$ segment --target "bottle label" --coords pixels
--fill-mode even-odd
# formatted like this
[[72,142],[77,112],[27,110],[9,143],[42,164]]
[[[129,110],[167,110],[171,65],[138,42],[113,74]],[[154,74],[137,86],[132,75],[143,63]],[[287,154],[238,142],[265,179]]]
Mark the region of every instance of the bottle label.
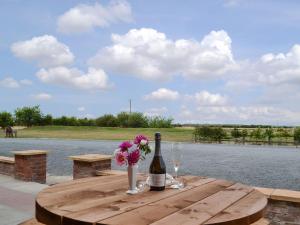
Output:
[[165,186],[166,176],[166,174],[150,174],[150,186],[157,187],[161,187]]

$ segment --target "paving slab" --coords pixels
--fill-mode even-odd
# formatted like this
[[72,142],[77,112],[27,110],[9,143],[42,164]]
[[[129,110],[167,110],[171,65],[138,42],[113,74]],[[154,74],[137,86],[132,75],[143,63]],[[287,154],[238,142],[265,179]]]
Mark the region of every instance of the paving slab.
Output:
[[5,205],[0,204],[0,225],[16,225],[32,217],[32,213],[27,213]]
[[35,197],[40,191],[49,186],[47,185],[31,182],[27,182],[16,180],[12,177],[7,176],[3,175],[0,175],[0,225],[16,225],[23,221],[31,218],[34,216],[35,206]]

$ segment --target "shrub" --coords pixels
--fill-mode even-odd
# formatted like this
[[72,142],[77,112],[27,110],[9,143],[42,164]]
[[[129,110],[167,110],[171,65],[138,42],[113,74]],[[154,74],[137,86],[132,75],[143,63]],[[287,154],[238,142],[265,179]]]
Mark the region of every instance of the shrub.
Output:
[[129,122],[129,114],[126,112],[122,112],[117,115],[117,120],[120,127],[128,127],[129,125],[128,120]]
[[152,128],[170,128],[172,127],[172,123],[173,119],[171,118],[166,118],[159,116],[154,116],[156,117],[152,117],[148,118],[148,126]]
[[128,123],[128,127],[136,128],[141,127],[148,127],[148,118],[141,113],[137,112],[132,112],[134,113],[129,114]]
[[53,123],[54,125],[69,126],[78,126],[78,123],[77,118],[73,117],[69,117],[63,116],[62,117],[53,119]]
[[294,141],[297,145],[298,144],[300,143],[300,127],[296,128],[294,130]]
[[44,125],[42,126],[48,125],[52,125],[53,123],[53,117],[49,114],[45,115],[47,116],[42,116],[40,123],[40,125]]
[[81,126],[95,126],[96,124],[95,120],[93,119],[83,118],[79,118],[78,121],[78,125]]
[[116,117],[114,115],[110,114],[106,114],[96,119],[96,125],[102,127],[117,127],[118,125],[118,121]]
[[222,140],[222,139],[226,138],[226,133],[224,129],[220,127],[212,127],[206,126],[202,126],[200,127],[196,127],[194,132],[195,140],[196,141],[202,141],[200,140],[209,141],[216,141],[221,142]]
[[238,128],[235,127],[235,128],[231,130],[231,136],[236,139],[240,138],[242,135]]

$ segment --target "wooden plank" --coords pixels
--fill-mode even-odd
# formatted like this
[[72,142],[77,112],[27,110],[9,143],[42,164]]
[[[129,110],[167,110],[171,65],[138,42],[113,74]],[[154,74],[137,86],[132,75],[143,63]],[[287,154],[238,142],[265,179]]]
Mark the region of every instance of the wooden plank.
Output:
[[52,193],[57,193],[61,191],[64,191],[72,189],[77,188],[83,185],[91,185],[95,183],[104,183],[108,181],[110,181],[115,180],[126,177],[123,175],[110,175],[112,176],[98,177],[100,176],[94,177],[90,177],[84,178],[68,181],[62,183],[56,184],[45,189],[41,192],[41,195],[45,194],[47,196]]
[[246,196],[240,200],[218,214],[213,218],[207,221],[205,224],[226,224],[226,222],[231,221],[230,225],[231,224],[234,224],[239,225],[237,224],[246,225],[251,224],[256,221],[263,217],[264,211],[266,207],[268,202],[265,196],[261,193],[256,190],[254,190]]
[[43,206],[44,207],[58,205],[63,202],[66,203],[69,201],[74,201],[79,200],[79,201],[86,198],[98,197],[102,197],[117,194],[114,192],[117,192],[126,189],[128,181],[127,178],[122,177],[118,180],[114,180],[108,181],[104,183],[85,183],[85,185],[83,185],[69,189],[65,191],[61,191],[57,193],[45,194],[45,193],[38,195],[37,200],[41,206],[42,204]]
[[143,206],[136,209],[98,222],[97,224],[108,224],[113,225],[117,224],[128,225],[145,225],[150,224],[167,216],[193,204],[207,197],[220,191],[225,189],[233,184],[233,182],[218,180],[213,182],[203,185],[197,187],[168,198],[164,199],[160,201]]
[[[94,198],[96,197],[88,198],[81,198],[80,201],[75,201],[77,200],[67,202],[62,205],[60,205],[58,209],[70,212],[75,212],[89,208],[95,207],[101,205],[115,202],[128,197],[128,196],[125,192],[127,189],[125,184],[124,189],[119,189],[117,194],[112,196],[107,196],[104,198]],[[191,183],[195,181],[199,182],[200,178],[200,177],[190,176],[185,177],[185,179],[186,183],[187,181]],[[53,207],[50,208],[53,209]],[[144,190],[147,191],[149,190]]]
[[152,223],[152,225],[165,225],[169,224],[176,225],[198,225],[204,223],[237,201],[242,198],[253,190],[253,188],[240,184],[236,184],[228,188],[202,200],[173,214],[162,219],[156,222]]
[[63,224],[71,224],[76,221],[87,221],[92,224],[98,221],[129,211],[145,205],[151,203],[161,200],[168,197],[176,195],[179,193],[184,192],[201,185],[215,181],[216,180],[211,178],[203,179],[199,179],[192,178],[192,182],[188,182],[188,186],[180,190],[168,189],[162,192],[154,192],[146,191],[137,195],[126,196],[125,198],[119,201],[111,202],[107,204],[102,204],[95,207],[89,208],[73,213],[67,214],[63,216]]
[[[102,199],[107,197],[116,195],[119,193],[124,193],[127,188],[127,177],[122,176],[120,180],[114,180],[110,182],[102,183],[93,185],[90,187],[82,186],[78,189],[67,190],[66,192],[59,192],[55,195],[50,196],[46,196],[43,198],[37,198],[36,203],[36,215],[38,219],[42,222],[54,220],[53,224],[61,224],[56,221],[61,222],[63,214],[71,213],[68,210],[60,209],[61,206],[68,205],[76,203],[80,203],[84,199],[96,199],[94,198]],[[117,188],[119,189],[112,189]]]

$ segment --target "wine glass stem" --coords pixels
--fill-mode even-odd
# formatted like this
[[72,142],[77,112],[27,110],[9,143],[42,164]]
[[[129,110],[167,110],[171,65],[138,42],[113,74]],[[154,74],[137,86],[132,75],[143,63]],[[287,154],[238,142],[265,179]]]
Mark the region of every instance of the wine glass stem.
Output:
[[175,178],[177,181],[178,175],[178,167],[175,167]]

